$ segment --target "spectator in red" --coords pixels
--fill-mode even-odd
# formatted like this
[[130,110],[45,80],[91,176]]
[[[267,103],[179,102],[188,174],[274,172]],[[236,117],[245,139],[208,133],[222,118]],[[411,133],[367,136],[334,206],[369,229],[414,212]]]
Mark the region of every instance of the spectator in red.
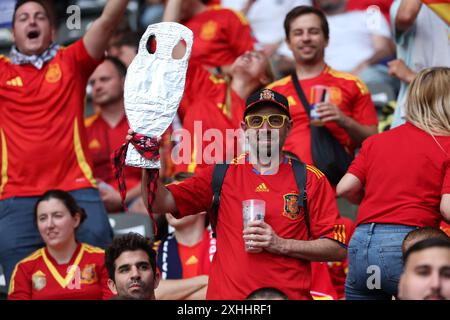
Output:
[[247,51],[254,49],[255,40],[251,34],[251,30],[247,21],[243,15],[237,12],[217,6],[209,6],[205,5],[206,1],[194,0],[168,0],[163,20],[166,21],[179,21],[194,32],[194,42],[190,59],[213,71],[227,74],[232,63],[241,55]]
[[75,235],[75,231],[83,222],[86,218],[86,214],[83,208],[80,208],[71,195],[61,190],[50,190],[40,197],[36,203],[34,218],[40,234],[46,245],[18,263],[15,268],[12,276],[9,290],[8,299],[13,300],[73,300],[77,299],[86,300],[109,299],[114,295],[108,287],[108,274],[104,262],[104,253],[102,249],[78,242]]
[[205,226],[206,213],[204,212],[199,214],[177,219],[170,214],[166,214],[167,221],[174,230],[158,243],[158,257],[157,261],[158,267],[161,273],[161,280],[156,291],[156,296],[158,300],[204,300],[206,295],[210,265],[216,250],[216,240],[212,235],[212,231]]
[[[186,156],[185,152],[190,151],[185,149],[173,154],[177,156],[183,152],[182,159],[177,160],[175,172],[192,172],[214,162],[215,157],[219,157],[219,160],[226,160],[226,155],[232,155],[229,160],[242,153],[238,148],[236,139],[226,139],[226,129],[239,129],[243,117],[245,106],[245,100],[256,90],[270,83],[273,79],[273,74],[267,57],[261,51],[251,51],[243,54],[237,58],[230,68],[231,78],[226,78],[213,75],[197,64],[191,62],[188,69],[184,95],[180,104],[179,113],[182,125],[190,134],[191,152]],[[218,154],[218,148],[210,155],[204,150],[210,143],[196,135],[203,135],[207,130],[214,128],[220,130],[223,136],[223,143],[216,141],[221,148],[222,155]],[[202,128],[196,131],[196,124]]]
[[13,31],[15,43],[11,51],[10,59],[0,58],[0,210],[0,260],[8,280],[15,264],[20,260],[42,246],[42,241],[32,219],[33,208],[38,196],[50,189],[61,189],[69,192],[88,213],[88,218],[78,231],[78,240],[104,248],[112,239],[112,231],[93,176],[83,119],[86,83],[90,75],[101,62],[110,36],[126,9],[128,0],[108,0],[101,15],[92,25],[83,37],[67,48],[61,48],[53,42],[56,32],[55,27],[50,20],[47,8],[41,0],[22,0],[17,2],[14,14]]
[[[129,128],[124,109],[123,90],[126,73],[126,67],[117,58],[111,57],[107,57],[103,63],[97,67],[97,68],[89,79],[89,83],[92,89],[92,99],[94,104],[99,108],[100,112],[86,119],[85,123],[87,130],[88,146],[93,162],[93,173],[98,182],[99,186],[100,195],[105,206],[108,212],[116,212],[123,211],[117,180],[114,175],[111,159],[113,152],[121,146]],[[126,201],[131,211],[146,213],[146,211],[142,201],[140,184],[141,178],[141,169],[132,167],[126,167],[124,172],[129,188],[126,197]]]
[[[329,39],[329,29],[325,15],[318,9],[307,6],[298,6],[290,11],[287,15],[284,24],[287,44],[293,53],[296,65],[296,74],[300,84],[310,104],[314,104],[312,90],[314,85],[323,85],[329,88],[329,101],[319,105],[317,111],[320,119],[331,133],[348,152],[353,154],[354,150],[360,146],[363,140],[377,132],[377,115],[367,87],[360,79],[350,74],[334,70],[327,65],[324,59],[325,50]],[[292,74],[269,85],[268,87],[285,95],[288,99],[292,112],[292,116],[294,125],[292,131],[286,141],[284,149],[292,153],[307,164],[312,164],[310,120],[295,89]]]
[[[438,227],[442,219],[450,221],[450,168],[449,164],[450,140],[450,68],[444,67],[426,68],[418,74],[410,86],[405,107],[407,123],[399,127],[369,138],[364,142],[360,152],[337,187],[337,194],[346,198],[353,203],[360,203],[356,223],[357,227],[349,245],[348,255],[349,267],[345,288],[346,299],[390,299],[397,294],[398,283],[403,266],[402,257],[402,243],[407,233],[419,227]],[[372,288],[367,287],[368,279],[374,272],[373,265],[380,266],[377,275],[381,277]]]

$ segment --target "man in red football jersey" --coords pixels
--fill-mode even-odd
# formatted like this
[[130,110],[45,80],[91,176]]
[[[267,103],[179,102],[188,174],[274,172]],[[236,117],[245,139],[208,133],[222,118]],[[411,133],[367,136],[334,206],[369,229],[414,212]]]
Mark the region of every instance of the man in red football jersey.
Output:
[[[319,119],[344,148],[348,153],[353,154],[354,150],[360,146],[363,140],[369,136],[377,133],[377,115],[367,87],[361,80],[350,74],[331,69],[324,60],[325,48],[328,44],[329,32],[328,24],[325,15],[318,9],[306,6],[298,6],[290,11],[286,16],[284,24],[287,43],[294,56],[296,67],[295,71],[303,91],[310,104],[314,104],[313,88],[318,85],[326,87],[327,93],[324,101],[317,108]],[[283,94],[288,98],[294,123],[292,131],[286,142],[285,150],[291,152],[304,162],[308,164],[313,164],[311,148],[311,138],[310,121],[295,88],[294,79],[290,75],[269,85],[268,87]]]
[[91,162],[87,152],[87,141],[83,118],[86,86],[89,76],[101,62],[110,36],[125,12],[128,0],[108,0],[102,13],[82,38],[66,48],[59,47],[54,42],[56,32],[49,15],[49,11],[44,2],[39,0],[22,0],[17,2],[13,18],[13,35],[15,43],[11,51],[10,58],[0,57],[0,259],[8,282],[15,264],[20,260],[43,245],[33,221],[33,210],[37,197],[49,189],[61,189],[70,192],[79,204],[86,209],[88,217],[84,224],[78,231],[77,236],[81,241],[104,248],[112,239],[112,231],[93,176]]
[[[285,97],[269,89],[265,89],[256,92],[247,99],[242,127],[248,134],[255,133],[257,138],[250,142],[250,153],[241,155],[230,163],[223,181],[217,220],[211,216],[212,221],[216,221],[217,249],[210,270],[207,299],[244,299],[253,291],[262,287],[276,287],[286,293],[289,299],[310,299],[311,271],[310,261],[332,261],[344,259],[346,253],[345,246],[335,232],[334,225],[338,215],[334,192],[324,175],[315,167],[308,165],[303,167],[307,185],[300,191],[294,176],[292,159],[285,157],[281,150],[292,125],[288,102]],[[157,187],[155,200],[152,206],[154,212],[169,212],[177,218],[209,210],[213,194],[212,189],[212,177],[215,166],[209,166],[190,178],[178,184],[173,184],[166,187],[160,183]],[[247,227],[243,228],[242,202],[249,199],[260,199],[265,201],[265,221],[250,221]],[[254,150],[266,150],[271,149],[269,162],[254,159]],[[302,205],[305,188],[306,192],[308,218]]]

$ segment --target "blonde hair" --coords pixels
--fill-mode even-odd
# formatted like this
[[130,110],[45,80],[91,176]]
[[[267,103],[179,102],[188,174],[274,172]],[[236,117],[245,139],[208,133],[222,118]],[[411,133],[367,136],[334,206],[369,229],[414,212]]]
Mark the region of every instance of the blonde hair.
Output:
[[423,130],[433,135],[450,135],[450,68],[446,67],[434,67],[422,70],[416,76],[410,85],[407,93],[407,97],[405,105],[405,112],[406,120]]

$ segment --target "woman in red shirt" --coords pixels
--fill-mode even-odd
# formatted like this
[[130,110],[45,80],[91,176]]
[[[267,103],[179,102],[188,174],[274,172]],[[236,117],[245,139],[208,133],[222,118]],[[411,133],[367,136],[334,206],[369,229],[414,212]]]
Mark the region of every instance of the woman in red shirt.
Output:
[[337,193],[354,203],[360,203],[356,223],[357,227],[349,245],[348,252],[349,269],[345,286],[346,299],[390,299],[397,294],[398,281],[403,268],[401,245],[406,234],[415,228],[428,226],[439,227],[441,220],[450,220],[450,90],[450,67],[438,67],[422,70],[410,85],[405,110],[407,122],[403,125],[389,131],[368,138],[363,144],[360,152],[337,187]]
[[35,206],[35,221],[40,234],[46,245],[18,263],[15,268],[11,279],[8,298],[12,300],[59,299],[81,299],[85,300],[108,299],[114,295],[107,286],[108,275],[104,262],[104,250],[82,243],[77,242],[75,234],[77,229],[86,218],[85,210],[80,208],[70,194],[61,190],[50,190],[39,198]]

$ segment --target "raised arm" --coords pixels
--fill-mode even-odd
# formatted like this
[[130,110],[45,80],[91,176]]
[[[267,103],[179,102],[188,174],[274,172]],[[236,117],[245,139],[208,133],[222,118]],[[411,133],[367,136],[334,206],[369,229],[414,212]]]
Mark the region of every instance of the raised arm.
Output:
[[397,13],[395,17],[395,25],[397,30],[402,32],[406,31],[414,24],[423,3],[419,0],[402,0],[398,9]]
[[129,0],[109,0],[106,4],[100,17],[96,19],[84,36],[83,39],[84,44],[89,54],[92,58],[97,60],[102,58],[107,47],[110,38],[117,25],[118,25],[124,14]]

